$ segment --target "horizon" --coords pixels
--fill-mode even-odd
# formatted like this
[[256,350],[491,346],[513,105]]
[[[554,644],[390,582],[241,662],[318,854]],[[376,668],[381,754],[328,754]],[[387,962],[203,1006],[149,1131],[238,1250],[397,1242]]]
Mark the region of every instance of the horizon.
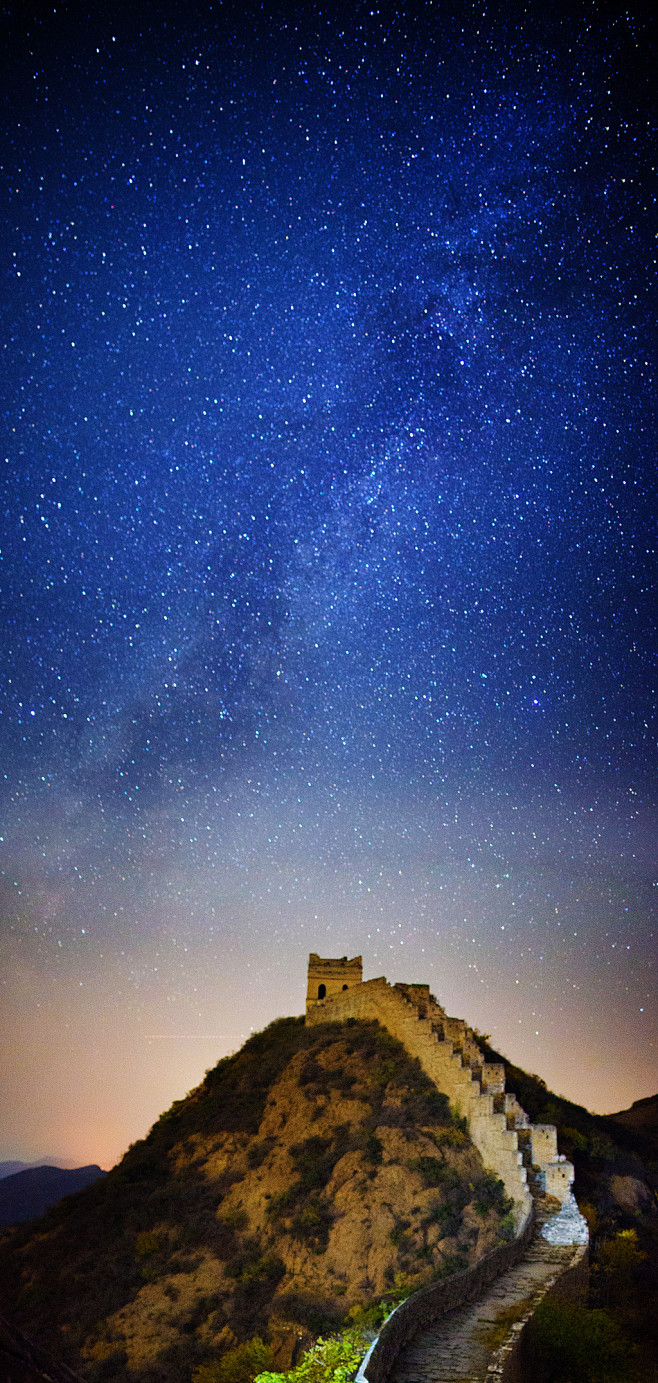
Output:
[[[97,1165],[106,1171],[118,1164],[132,1143],[146,1137],[150,1129],[157,1120],[175,1100],[184,1098],[202,1083],[205,1073],[213,1067],[208,1067],[200,1074],[197,1082],[184,1092],[173,1094],[170,1101],[163,1105],[141,1132],[136,1132],[119,1152],[109,1153],[104,1162],[101,1156],[86,1155],[77,1160],[68,1153],[63,1153],[52,1158],[40,1161],[38,1153],[33,1157],[19,1153],[5,1150],[7,1146],[0,1141],[0,1163],[18,1161],[33,1165],[58,1165],[71,1169],[87,1165]],[[586,1109],[591,1113],[609,1117],[623,1112],[642,1100],[650,1100],[658,1096],[658,1090],[647,1095],[638,1097],[627,1105],[598,1111],[591,1108],[582,1100],[578,1100],[551,1086],[550,1081],[545,1082],[550,1093]],[[243,1042],[218,1058],[218,1062],[240,1050],[241,1046],[257,1031],[262,1031],[271,1023],[282,1017],[301,1017],[303,1014],[279,1014],[270,1019],[261,1029],[253,1029],[248,1033],[243,1035]],[[205,1035],[198,1037],[172,1034],[151,1035],[150,1040],[178,1041],[215,1040]],[[500,1051],[491,1037],[491,1044],[500,1055],[515,1065],[522,1065],[504,1051]],[[540,1070],[532,1070],[525,1073],[545,1079]],[[460,1014],[452,1014],[453,1017],[464,1017]],[[417,979],[409,983],[423,983]],[[484,1036],[478,1032],[478,1036]]]

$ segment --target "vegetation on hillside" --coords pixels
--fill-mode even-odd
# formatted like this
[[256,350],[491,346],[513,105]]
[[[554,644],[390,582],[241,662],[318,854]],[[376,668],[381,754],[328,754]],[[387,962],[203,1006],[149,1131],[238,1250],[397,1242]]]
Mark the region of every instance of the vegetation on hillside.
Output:
[[464,1267],[507,1235],[509,1205],[500,1182],[484,1171],[463,1124],[405,1049],[374,1021],[306,1028],[301,1019],[282,1019],[252,1037],[238,1053],[220,1062],[191,1094],[171,1107],[102,1181],[51,1209],[40,1221],[8,1231],[0,1240],[2,1308],[24,1331],[95,1383],[212,1383],[250,1383],[244,1374],[297,1365],[297,1351],[355,1321],[352,1314],[388,1292],[408,1292],[433,1277]]

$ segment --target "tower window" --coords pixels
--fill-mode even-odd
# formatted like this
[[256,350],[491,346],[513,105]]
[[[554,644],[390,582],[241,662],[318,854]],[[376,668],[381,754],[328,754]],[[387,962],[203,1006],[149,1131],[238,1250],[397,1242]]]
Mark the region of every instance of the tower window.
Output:
[[342,990],[345,991],[348,989],[348,985],[343,983]]
[[318,988],[318,999],[324,999],[326,996],[326,985],[323,983],[321,983]]

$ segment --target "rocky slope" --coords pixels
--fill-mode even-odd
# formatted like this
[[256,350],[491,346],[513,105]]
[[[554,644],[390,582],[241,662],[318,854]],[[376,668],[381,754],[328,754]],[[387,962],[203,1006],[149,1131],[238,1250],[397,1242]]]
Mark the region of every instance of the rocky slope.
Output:
[[200,1087],[175,1105],[105,1178],[55,1208],[35,1224],[6,1231],[0,1242],[0,1281],[6,1283],[1,1308],[22,1330],[92,1380],[188,1380],[194,1366],[257,1334],[266,1336],[281,1368],[320,1331],[340,1325],[351,1309],[472,1263],[510,1231],[504,1188],[484,1168],[461,1123],[453,1119],[447,1102],[400,1045],[375,1023],[350,1022],[306,1029],[300,1019],[279,1020],[210,1072]]

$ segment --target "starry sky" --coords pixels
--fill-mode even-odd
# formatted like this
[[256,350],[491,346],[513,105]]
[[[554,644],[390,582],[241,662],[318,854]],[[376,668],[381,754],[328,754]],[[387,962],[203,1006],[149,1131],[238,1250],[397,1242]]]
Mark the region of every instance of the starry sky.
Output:
[[655,148],[647,23],[633,5],[320,5],[313,15],[294,5],[27,2],[3,7],[2,142],[3,509],[0,722],[2,778],[0,1157],[65,1157],[108,1166],[215,1062],[276,1015],[303,1011],[307,953],[364,955],[364,975],[429,982],[440,1001],[554,1089],[603,1113],[656,1091],[655,770],[651,668],[655,406]]

